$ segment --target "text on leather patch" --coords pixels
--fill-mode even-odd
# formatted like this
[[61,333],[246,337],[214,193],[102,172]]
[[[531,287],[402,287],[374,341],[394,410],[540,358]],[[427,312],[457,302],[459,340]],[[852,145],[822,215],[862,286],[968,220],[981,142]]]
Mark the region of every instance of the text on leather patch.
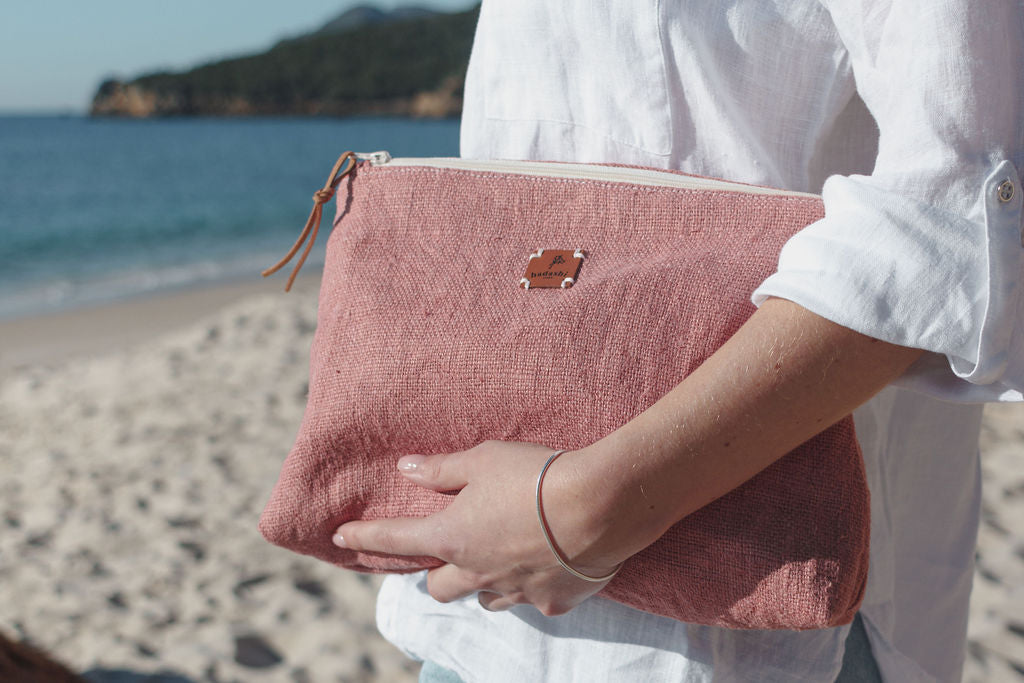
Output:
[[539,249],[534,253],[529,255],[526,271],[520,282],[520,286],[526,289],[537,288],[569,288],[576,282],[584,259],[584,252],[580,249]]

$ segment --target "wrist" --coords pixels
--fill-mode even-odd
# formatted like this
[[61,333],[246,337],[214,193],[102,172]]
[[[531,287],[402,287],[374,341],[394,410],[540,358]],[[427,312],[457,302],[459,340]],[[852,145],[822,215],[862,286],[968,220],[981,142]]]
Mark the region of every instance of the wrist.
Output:
[[593,576],[603,576],[634,554],[657,540],[675,520],[668,517],[664,508],[645,498],[643,482],[636,474],[640,468],[630,466],[624,473],[622,465],[634,457],[622,444],[606,439],[583,449],[565,452],[550,467],[544,478],[542,489],[543,511],[552,539],[568,563],[580,572]]

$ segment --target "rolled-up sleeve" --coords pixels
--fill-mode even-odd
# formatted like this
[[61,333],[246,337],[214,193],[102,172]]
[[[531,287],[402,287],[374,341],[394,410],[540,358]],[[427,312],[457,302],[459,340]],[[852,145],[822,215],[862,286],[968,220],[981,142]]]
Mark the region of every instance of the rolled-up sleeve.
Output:
[[1018,173],[1024,147],[1024,6],[1015,0],[894,0],[890,2],[836,2],[829,9],[846,49],[858,92],[876,120],[879,129],[878,156],[871,176],[831,176],[822,189],[826,217],[793,236],[781,253],[777,271],[754,292],[755,305],[772,296],[789,299],[837,323],[884,341],[931,351],[899,381],[903,385],[957,401],[1021,400],[1024,383],[1024,251],[1022,244],[1022,190]]

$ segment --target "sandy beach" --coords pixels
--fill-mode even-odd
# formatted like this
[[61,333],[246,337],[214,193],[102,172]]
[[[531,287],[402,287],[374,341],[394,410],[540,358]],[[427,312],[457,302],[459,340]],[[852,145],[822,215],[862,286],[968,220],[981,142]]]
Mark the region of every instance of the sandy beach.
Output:
[[[0,630],[11,638],[32,640],[93,681],[240,682],[413,681],[419,668],[376,634],[373,617],[377,579],[340,570],[271,546],[260,537],[255,523],[297,429],[305,401],[308,348],[315,323],[317,274],[303,271],[294,292],[284,295],[281,280],[189,291],[38,318],[0,322],[0,579],[3,589]],[[1024,681],[1024,405],[990,406],[982,437],[985,496],[964,681]]]

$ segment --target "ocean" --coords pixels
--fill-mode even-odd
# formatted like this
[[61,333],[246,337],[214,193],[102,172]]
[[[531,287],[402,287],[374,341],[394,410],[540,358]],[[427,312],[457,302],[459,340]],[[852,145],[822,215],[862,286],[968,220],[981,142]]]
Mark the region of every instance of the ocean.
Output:
[[[458,122],[453,120],[357,119],[181,119],[139,120],[0,116],[0,319],[85,306],[147,293],[206,284],[251,276],[280,258],[294,240],[308,216],[313,192],[321,187],[337,156],[344,150],[365,151],[387,150],[396,156],[456,156],[458,149]],[[321,263],[326,234],[322,232],[309,264]],[[333,202],[324,217],[333,215]]]

